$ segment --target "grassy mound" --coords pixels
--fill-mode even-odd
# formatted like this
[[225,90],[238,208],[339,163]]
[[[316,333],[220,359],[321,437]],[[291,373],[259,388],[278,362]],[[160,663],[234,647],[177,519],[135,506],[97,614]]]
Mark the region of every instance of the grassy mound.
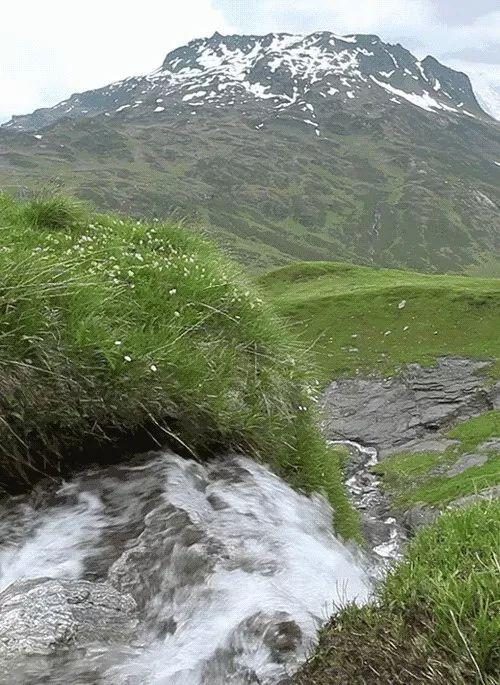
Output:
[[129,221],[109,216],[92,216],[79,203],[59,197],[46,197],[22,205],[5,196],[0,197],[0,483],[6,488],[21,487],[43,475],[63,473],[90,459],[108,459],[114,447],[136,449],[132,436],[140,436],[141,447],[169,442],[176,448],[198,456],[226,450],[240,450],[267,461],[299,488],[325,490],[336,508],[339,530],[347,536],[356,531],[356,521],[342,489],[340,462],[327,448],[315,428],[310,384],[295,362],[298,348],[285,329],[235,267],[208,242],[177,225]]
[[[260,281],[280,312],[295,325],[301,337],[314,352],[325,383],[335,377],[369,373],[388,374],[407,363],[416,362],[431,364],[439,355],[461,355],[478,358],[500,358],[500,340],[498,334],[498,322],[500,315],[500,280],[448,275],[429,275],[405,271],[369,268],[331,262],[297,263],[266,275]],[[492,372],[500,376],[500,364]]]
[[428,683],[434,685],[496,684],[500,675],[500,620],[498,587],[500,531],[500,503],[482,503],[466,510],[451,512],[442,516],[435,525],[421,532],[410,547],[406,561],[393,571],[380,589],[377,603],[364,608],[349,607],[333,619],[330,625],[323,631],[318,649],[293,681],[295,685],[413,685]]

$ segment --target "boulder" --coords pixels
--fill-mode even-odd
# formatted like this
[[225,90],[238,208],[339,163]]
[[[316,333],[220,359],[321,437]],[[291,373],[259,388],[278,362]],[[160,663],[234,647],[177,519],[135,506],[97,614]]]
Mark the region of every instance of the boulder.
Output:
[[445,477],[451,478],[463,473],[471,468],[484,465],[488,460],[488,454],[484,453],[482,454],[466,454],[461,456],[459,460],[447,469],[444,473]]
[[403,518],[403,523],[409,534],[413,536],[420,529],[433,523],[440,516],[440,511],[433,507],[422,504],[417,504],[405,512]]
[[500,498],[500,486],[496,485],[485,489],[477,493],[462,497],[452,502],[447,506],[450,508],[464,508],[483,501],[489,501]]
[[0,657],[48,655],[64,650],[85,648],[93,643],[106,644],[117,643],[126,644],[131,640],[137,627],[136,604],[130,596],[121,594],[107,583],[97,583],[81,580],[37,578],[16,581],[0,594]]

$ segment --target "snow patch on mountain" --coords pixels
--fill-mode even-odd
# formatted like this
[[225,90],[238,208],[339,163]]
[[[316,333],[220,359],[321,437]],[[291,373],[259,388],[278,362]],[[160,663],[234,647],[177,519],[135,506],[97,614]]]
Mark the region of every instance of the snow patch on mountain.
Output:
[[65,116],[73,118],[97,115],[135,117],[152,112],[170,112],[174,116],[190,112],[192,107],[240,107],[246,111],[251,104],[261,109],[266,108],[268,115],[304,108],[314,113],[314,105],[322,97],[323,106],[315,116],[321,117],[329,106],[333,109],[339,107],[355,108],[359,100],[363,108],[367,102],[383,106],[384,101],[404,101],[434,115],[474,116],[482,115],[466,77],[445,67],[431,57],[420,61],[401,46],[383,43],[377,36],[361,35],[340,36],[329,32],[318,32],[306,36],[280,33],[263,36],[223,36],[216,34],[210,38],[196,40],[168,54],[161,68],[144,76],[128,78],[97,90],[75,95],[50,109],[38,111],[26,117],[16,117],[5,125],[16,130],[39,130]]
[[390,93],[399,97],[403,98],[412,104],[432,113],[436,108],[458,113],[458,110],[439,102],[435,99],[431,97],[429,93],[425,90],[421,95],[413,92],[406,92],[395,87],[387,83],[380,81],[372,75],[371,77],[372,81]]

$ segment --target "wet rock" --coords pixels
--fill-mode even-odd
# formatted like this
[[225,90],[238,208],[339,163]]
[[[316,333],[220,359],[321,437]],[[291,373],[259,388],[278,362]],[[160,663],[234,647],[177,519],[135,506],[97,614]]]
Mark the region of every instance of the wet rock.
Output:
[[145,617],[145,625],[156,633],[162,633],[164,624],[173,625],[172,607],[189,602],[189,598],[202,590],[222,551],[222,544],[211,537],[199,526],[195,524],[187,512],[170,504],[162,504],[147,515],[143,532],[134,540],[130,540],[128,547],[110,569],[108,575],[108,581],[121,592],[130,594],[135,600],[140,610]]
[[[275,659],[280,660],[280,655],[296,651],[300,644],[302,637],[302,631],[295,621],[293,621],[289,615],[282,613],[278,613],[274,616],[274,620],[263,631],[263,636],[264,642],[271,651]],[[258,632],[261,628],[258,620],[255,628]]]
[[403,519],[403,523],[410,535],[414,535],[421,528],[435,522],[440,515],[440,511],[433,507],[422,504],[417,504],[405,512]]
[[[436,438],[436,432],[463,420],[490,410],[500,398],[500,389],[488,387],[487,380],[476,374],[491,363],[464,359],[441,358],[435,367],[425,368],[417,364],[408,365],[397,378],[385,379],[347,379],[334,382],[325,391],[322,402],[325,417],[323,427],[327,437],[333,439],[341,437],[377,447],[381,458],[393,452],[408,448],[414,451],[425,449],[426,441]],[[441,443],[438,450],[444,449],[446,443]],[[442,442],[442,436],[437,439]]]
[[484,465],[488,460],[488,454],[465,454],[454,464],[445,471],[444,475],[449,478],[456,476],[472,468]]
[[137,627],[136,604],[130,596],[120,594],[108,584],[77,580],[38,579],[16,581],[0,594],[0,658],[18,655],[49,655],[59,650],[80,649],[97,642],[101,644],[126,643],[131,640]]

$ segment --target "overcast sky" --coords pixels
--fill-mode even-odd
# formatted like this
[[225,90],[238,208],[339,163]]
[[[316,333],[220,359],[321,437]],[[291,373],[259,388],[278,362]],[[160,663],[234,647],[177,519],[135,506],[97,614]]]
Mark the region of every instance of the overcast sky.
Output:
[[87,0],[75,3],[64,0],[24,0],[2,4],[0,19],[0,122],[15,114],[27,113],[38,107],[54,105],[72,93],[97,87],[130,75],[148,72],[159,66],[167,52],[193,38],[210,35],[216,30],[222,33],[263,33],[274,31],[305,33],[317,30],[329,30],[339,33],[374,33],[391,42],[400,42],[421,57],[430,53],[448,64],[471,72],[478,88],[497,87],[500,107],[500,0],[179,0]]

